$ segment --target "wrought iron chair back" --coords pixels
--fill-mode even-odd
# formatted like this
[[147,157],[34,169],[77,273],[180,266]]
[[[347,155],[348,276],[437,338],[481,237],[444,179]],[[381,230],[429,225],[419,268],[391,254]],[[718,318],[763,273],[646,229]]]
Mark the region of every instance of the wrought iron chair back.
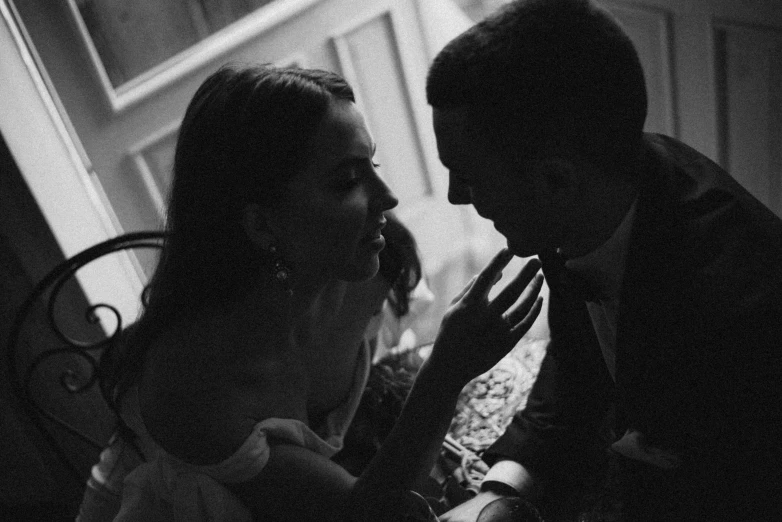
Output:
[[[122,235],[95,245],[57,265],[36,285],[16,314],[10,330],[6,349],[7,363],[13,390],[47,443],[69,472],[81,482],[86,478],[85,470],[77,464],[63,444],[62,430],[96,451],[95,456],[105,447],[109,437],[117,427],[123,424],[111,398],[103,386],[95,386],[100,380],[99,364],[102,356],[115,345],[126,325],[116,307],[107,303],[85,304],[84,320],[92,332],[83,339],[64,331],[57,317],[57,305],[66,284],[72,284],[77,271],[100,258],[117,252],[144,249],[161,250],[163,243],[163,232],[138,232]],[[61,388],[75,401],[78,396],[92,395],[93,411],[87,414],[104,418],[94,420],[104,425],[105,438],[66,418],[62,411],[52,411],[51,405],[44,404],[46,397],[41,398],[41,378],[53,378],[52,372],[57,376]],[[41,303],[45,308],[45,328],[54,335],[43,340],[40,336],[33,339],[32,344],[43,342],[48,345],[43,347],[30,346],[23,334],[36,312],[40,313]],[[114,331],[107,335],[97,326],[100,322],[99,309],[110,313],[116,320]],[[44,371],[45,363],[63,359],[67,362],[53,371]],[[95,410],[94,403],[102,400],[105,404]]]

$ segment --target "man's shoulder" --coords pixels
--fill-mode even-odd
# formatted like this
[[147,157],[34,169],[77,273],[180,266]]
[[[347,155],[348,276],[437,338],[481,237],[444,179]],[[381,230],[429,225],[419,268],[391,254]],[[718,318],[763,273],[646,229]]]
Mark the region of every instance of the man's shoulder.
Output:
[[[723,227],[731,228],[764,229],[763,236],[772,235],[782,248],[782,220],[738,182],[732,175],[705,155],[676,139],[658,134],[646,134],[645,138],[650,157],[646,160],[648,183],[643,197],[653,203],[653,210],[667,212],[669,217],[679,226],[694,226],[699,235],[704,233],[703,226],[717,230]],[[728,214],[732,215],[731,219],[714,219]]]
[[658,133],[644,133],[644,142],[659,152],[667,156],[678,163],[686,164],[688,161],[700,159],[707,156],[686,143],[676,138],[666,135]]
[[774,293],[782,292],[782,220],[749,193],[718,165],[690,147],[673,138],[652,134],[645,136],[650,150],[648,182],[640,198],[639,213],[633,233],[633,253],[628,260],[631,272],[638,274],[637,265],[642,267],[642,278],[650,288],[664,289],[676,283],[669,296],[682,300],[682,306],[709,323],[719,322],[727,316],[767,306]]
[[647,156],[645,162],[647,189],[657,191],[660,196],[668,199],[670,203],[685,203],[701,200],[706,196],[710,197],[716,191],[734,194],[746,192],[726,170],[705,155],[681,141],[665,135],[647,133],[645,137]]

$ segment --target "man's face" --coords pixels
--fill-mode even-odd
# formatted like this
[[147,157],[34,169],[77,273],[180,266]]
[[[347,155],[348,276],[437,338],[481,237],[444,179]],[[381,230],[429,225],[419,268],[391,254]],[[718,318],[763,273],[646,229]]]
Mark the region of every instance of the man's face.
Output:
[[491,140],[478,137],[472,109],[458,108],[454,109],[434,109],[434,127],[440,160],[449,171],[449,184],[448,199],[453,204],[472,204],[481,216],[493,222],[495,228],[507,239],[510,250],[520,257],[535,255],[545,248],[550,248],[556,242],[552,212],[546,198],[542,198],[539,190],[540,182],[533,177],[542,175],[532,162],[515,161],[498,145],[492,144]]

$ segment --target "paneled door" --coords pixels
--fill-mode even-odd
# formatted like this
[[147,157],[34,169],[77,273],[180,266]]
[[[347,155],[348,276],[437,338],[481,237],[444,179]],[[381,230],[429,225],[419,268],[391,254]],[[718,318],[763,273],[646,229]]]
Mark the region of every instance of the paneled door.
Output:
[[782,217],[782,2],[774,0],[608,0],[604,3],[622,22],[639,50],[646,73],[650,104],[647,130],[677,137],[704,153],[724,167],[755,196]]

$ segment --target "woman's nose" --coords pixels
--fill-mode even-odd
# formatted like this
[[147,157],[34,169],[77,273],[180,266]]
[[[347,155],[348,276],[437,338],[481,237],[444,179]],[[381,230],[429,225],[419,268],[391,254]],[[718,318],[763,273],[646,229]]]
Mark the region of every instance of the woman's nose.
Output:
[[393,192],[383,179],[379,176],[377,176],[377,192],[375,198],[375,203],[382,211],[389,210],[397,206],[399,202]]

